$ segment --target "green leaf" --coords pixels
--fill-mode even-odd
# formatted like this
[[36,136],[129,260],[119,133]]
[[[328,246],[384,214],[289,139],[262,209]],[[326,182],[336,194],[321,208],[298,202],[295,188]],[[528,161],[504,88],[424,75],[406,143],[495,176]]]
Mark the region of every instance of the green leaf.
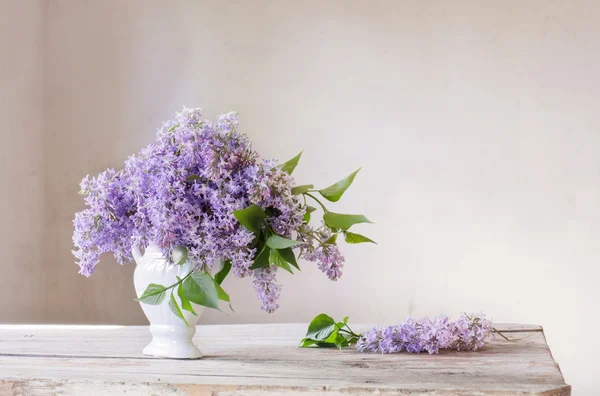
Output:
[[337,348],[341,350],[343,346],[347,346],[348,342],[345,337],[340,334],[339,333],[337,329],[324,341],[327,343],[335,345]]
[[282,249],[278,250],[278,252],[283,259],[295,267],[299,270],[300,270],[294,253],[292,249],[290,248],[285,248],[287,249]]
[[[326,328],[324,332],[311,334],[311,336],[307,335],[300,343],[300,347],[306,347],[314,345],[321,347],[333,347],[335,346],[339,349],[349,345],[349,340],[347,340],[345,336],[339,333],[339,325],[344,323],[337,324],[337,328],[334,323],[333,329]],[[325,315],[323,326],[327,326],[329,319],[334,320],[326,315]],[[320,317],[324,315],[323,314],[314,319],[311,325]],[[309,334],[310,332],[310,326],[309,328]]]
[[223,281],[230,271],[232,265],[230,260],[226,260],[222,262],[222,265],[220,269],[217,273],[214,278],[216,282],[220,285]]
[[348,231],[344,232],[345,238],[345,242],[353,244],[369,242],[372,243],[377,244],[377,243],[370,239],[360,234],[353,233]]
[[330,212],[324,213],[323,219],[326,225],[330,227],[333,227],[345,230],[351,227],[352,225],[360,223],[372,223],[364,215],[350,214],[342,214]]
[[310,184],[308,185],[302,185],[293,187],[291,191],[292,195],[298,195],[303,194],[314,188],[314,185]]
[[265,268],[269,266],[269,259],[270,249],[265,245],[259,253],[250,269],[255,270],[253,269]]
[[328,238],[325,242],[327,244],[335,244],[337,240],[338,234],[333,234],[332,236]]
[[189,325],[183,314],[180,309],[178,304],[174,296],[173,292],[172,292],[170,297],[169,304],[168,304],[171,311],[177,316],[183,320],[187,327]]
[[190,302],[185,296],[183,293],[183,289],[182,284],[181,282],[178,286],[177,292],[179,297],[181,301],[181,308],[197,316],[197,314],[193,308],[193,307]]
[[234,312],[235,312],[231,304],[231,302],[230,297],[215,279],[215,286],[217,290],[219,300],[225,301],[229,303],[229,307],[233,313]]
[[183,294],[188,300],[196,304],[212,308],[219,309],[218,303],[219,299],[218,293],[215,282],[211,276],[205,272],[199,271],[194,273],[183,282]]
[[336,328],[325,341],[326,342],[331,343],[335,343],[336,340],[339,335],[339,330],[340,329]]
[[287,271],[293,274],[293,272],[290,266],[287,261],[284,260],[280,255],[277,250],[271,248],[269,258],[269,262],[271,265],[275,265],[286,270]]
[[266,213],[257,205],[252,205],[243,209],[234,211],[234,215],[239,222],[246,228],[256,234],[260,233],[262,221],[267,217]]
[[336,345],[328,343],[321,341],[305,338],[301,341],[299,347],[304,348],[309,347],[315,345],[319,347],[333,347]]
[[171,132],[178,127],[179,127],[180,124],[178,123],[169,128],[170,129],[166,132]]
[[307,338],[305,338],[301,340],[299,347],[303,348],[306,347],[314,345],[318,343],[318,341]]
[[[326,347],[336,347],[340,349],[356,343],[359,339],[361,335],[354,334],[347,324],[349,318],[345,317],[342,321],[337,323],[330,317],[324,314],[320,314],[311,322],[306,336],[300,343],[299,347],[307,347],[311,346]],[[343,328],[346,332],[340,332]]]
[[319,192],[323,197],[332,202],[337,202],[352,183],[356,175],[360,170],[360,168],[336,183],[326,188],[319,190]]
[[325,314],[320,314],[313,319],[309,325],[307,332],[306,337],[314,340],[323,341],[327,340],[333,333],[333,332],[337,330],[336,323],[331,317]]
[[174,264],[179,265],[185,264],[187,260],[187,249],[182,246],[178,246],[173,249],[171,256],[171,257]]
[[306,207],[306,211],[304,216],[303,219],[304,222],[307,223],[310,221],[311,215],[312,212],[316,211],[316,208],[307,205]]
[[298,164],[302,154],[302,150],[300,153],[293,158],[284,163],[281,168],[283,171],[291,175],[293,171]]
[[229,296],[220,285],[215,280],[215,287],[216,287],[219,300],[225,301],[227,302],[231,302]]
[[273,249],[281,249],[290,248],[290,247],[303,244],[303,242],[296,241],[289,239],[276,235],[271,235],[267,240],[266,242],[267,246]]
[[199,175],[191,174],[192,175],[188,175],[186,179],[188,181],[192,181],[201,179]]
[[306,213],[311,213],[317,210],[317,208],[307,205],[306,208]]
[[150,283],[142,295],[136,300],[143,303],[151,305],[158,305],[162,303],[165,297],[166,287],[162,285],[158,284]]

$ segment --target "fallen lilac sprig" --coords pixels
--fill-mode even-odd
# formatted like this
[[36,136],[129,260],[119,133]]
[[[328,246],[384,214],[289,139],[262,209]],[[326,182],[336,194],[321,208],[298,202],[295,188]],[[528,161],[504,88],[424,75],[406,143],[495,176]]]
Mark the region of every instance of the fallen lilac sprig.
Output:
[[364,333],[359,339],[356,345],[357,350],[364,352],[395,353],[399,352],[418,353],[426,351],[431,354],[436,354],[442,349],[449,349],[461,351],[475,351],[483,347],[492,332],[492,323],[482,314],[469,315],[462,313],[456,321],[452,321],[446,316],[441,316],[431,319],[426,317],[418,320],[408,319],[401,324],[384,328],[375,328]]
[[436,354],[442,349],[448,349],[462,351],[475,351],[481,348],[490,337],[492,332],[497,332],[492,326],[491,322],[482,314],[473,314],[469,315],[462,313],[456,321],[451,321],[449,317],[443,315],[433,318],[426,318],[417,319],[407,318],[402,324],[386,327],[376,327],[362,334],[355,333],[348,325],[348,317],[341,322],[337,322],[326,314],[320,314],[311,321],[306,336],[301,342],[300,347],[316,346],[321,347],[336,346],[340,348],[354,344],[359,352],[395,353],[402,352],[414,353],[427,352],[431,354]]

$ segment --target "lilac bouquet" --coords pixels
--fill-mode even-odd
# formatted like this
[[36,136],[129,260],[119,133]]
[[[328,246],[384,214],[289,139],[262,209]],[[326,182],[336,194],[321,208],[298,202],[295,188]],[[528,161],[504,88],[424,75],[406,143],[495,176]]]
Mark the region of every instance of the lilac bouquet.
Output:
[[[230,113],[219,116],[216,123],[201,119],[200,109],[185,109],[172,120],[165,122],[157,135],[157,140],[126,161],[124,169],[117,171],[109,169],[92,178],[87,176],[82,180],[80,193],[84,195],[87,208],[75,215],[73,240],[76,248],[73,252],[83,275],[91,277],[102,253],[111,252],[120,264],[132,261],[132,247],[146,247],[152,242],[159,246],[172,265],[192,263],[192,271],[172,285],[150,285],[138,299],[143,303],[161,304],[168,291],[177,288],[183,309],[192,310],[189,302],[215,308],[219,299],[230,301],[220,284],[230,272],[237,277],[253,277],[254,288],[264,311],[275,312],[281,288],[276,282],[277,269],[281,268],[292,273],[300,257],[315,263],[334,282],[341,276],[344,260],[336,243],[340,233],[348,243],[374,242],[368,238],[348,230],[356,224],[370,222],[364,215],[342,214],[329,211],[316,194],[331,202],[337,202],[354,180],[358,170],[327,188],[315,189],[313,185],[295,186],[291,174],[300,160],[301,154],[282,164],[274,160],[262,160],[246,135],[238,132],[237,114]],[[318,209],[307,204],[307,199],[316,203],[323,211],[322,222],[317,228],[310,225],[311,215]],[[172,311],[182,317],[176,305]]]

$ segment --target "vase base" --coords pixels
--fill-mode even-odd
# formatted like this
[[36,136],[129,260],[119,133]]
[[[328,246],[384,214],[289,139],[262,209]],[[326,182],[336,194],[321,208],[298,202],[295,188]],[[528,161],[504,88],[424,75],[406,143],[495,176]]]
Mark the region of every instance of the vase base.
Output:
[[151,342],[143,349],[142,354],[151,356],[178,359],[198,359],[203,356],[200,350],[193,344],[192,339],[195,332],[195,327],[187,327],[163,325],[150,325],[150,331],[153,337]]
[[143,349],[142,354],[156,357],[160,357],[176,359],[199,359],[203,357],[202,353],[196,346],[192,345],[185,348],[178,348],[177,353],[166,349],[164,345],[152,342]]

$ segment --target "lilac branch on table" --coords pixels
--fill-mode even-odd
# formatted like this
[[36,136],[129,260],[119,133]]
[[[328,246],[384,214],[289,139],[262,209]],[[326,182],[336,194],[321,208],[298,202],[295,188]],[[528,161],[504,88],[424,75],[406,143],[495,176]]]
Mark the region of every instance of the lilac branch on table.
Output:
[[475,351],[481,348],[492,333],[492,323],[481,314],[468,315],[463,312],[456,321],[452,321],[446,316],[440,316],[432,319],[424,318],[418,320],[406,319],[401,325],[391,326],[384,328],[375,328],[364,333],[357,343],[357,349],[362,352],[369,352],[392,353],[400,352],[419,353],[425,351],[431,354],[437,353],[442,349],[447,349]]
[[341,322],[337,322],[327,314],[320,314],[311,321],[305,337],[301,342],[300,347],[307,347],[316,346],[320,347],[335,346],[339,348],[355,344],[358,351],[363,352],[394,353],[404,352],[413,353],[427,352],[431,354],[436,354],[443,349],[450,349],[462,351],[475,351],[481,348],[490,337],[493,330],[491,322],[482,314],[475,314],[469,315],[462,313],[456,321],[451,321],[449,317],[443,315],[430,319],[426,317],[418,319],[407,318],[402,324],[386,327],[376,327],[362,334],[356,334],[348,325],[348,316]]

